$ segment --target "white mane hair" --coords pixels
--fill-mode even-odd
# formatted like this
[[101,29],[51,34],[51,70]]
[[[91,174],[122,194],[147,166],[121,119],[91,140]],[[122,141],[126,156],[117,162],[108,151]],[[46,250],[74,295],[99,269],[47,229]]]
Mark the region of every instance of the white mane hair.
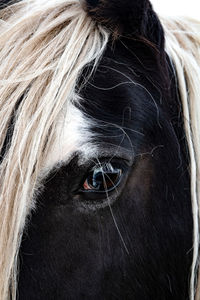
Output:
[[200,276],[198,276],[199,245],[199,223],[200,215],[199,211],[200,203],[200,22],[198,21],[186,18],[161,19],[164,27],[166,41],[166,50],[174,65],[177,78],[177,83],[180,94],[183,109],[183,113],[185,132],[189,149],[190,161],[191,194],[193,217],[193,261],[191,269],[190,290],[190,300],[200,300]]
[[95,24],[87,14],[78,0],[25,0],[4,9],[0,12],[0,131],[0,148],[2,149],[8,129],[13,118],[15,123],[13,135],[9,140],[4,158],[0,167],[0,218],[1,222],[0,231],[0,300],[7,300],[12,293],[12,299],[16,299],[17,275],[17,258],[27,214],[34,205],[33,196],[37,187],[37,181],[50,148],[56,138],[55,129],[64,106],[66,111],[68,103],[76,100],[75,90],[78,78],[86,65],[93,63],[95,67],[106,47],[109,36],[105,29]]
[[[50,148],[55,141],[55,129],[61,114],[67,110],[68,105],[78,99],[76,88],[77,82],[85,66],[92,63],[94,71],[106,48],[110,34],[106,29],[99,25],[90,18],[84,9],[84,2],[77,0],[23,0],[0,11],[0,147],[3,155],[0,167],[0,300],[16,299],[17,283],[17,267],[18,253],[27,217],[34,205],[34,195],[38,187],[38,179],[43,168]],[[166,34],[167,50],[175,66],[183,107],[185,128],[190,154],[191,185],[194,225],[194,255],[191,273],[191,300],[194,299],[197,269],[199,237],[199,224],[198,209],[200,201],[200,185],[199,181],[200,163],[200,104],[199,100],[200,94],[200,25],[197,21],[178,19],[162,19]],[[197,290],[196,299],[200,299],[200,291]],[[8,139],[7,146],[3,143]]]

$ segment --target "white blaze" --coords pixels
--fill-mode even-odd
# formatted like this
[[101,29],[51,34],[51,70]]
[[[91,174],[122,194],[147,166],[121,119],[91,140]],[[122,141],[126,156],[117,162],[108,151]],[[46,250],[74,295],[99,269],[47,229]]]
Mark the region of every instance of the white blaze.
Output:
[[49,152],[46,160],[44,166],[45,169],[52,169],[56,165],[60,163],[65,163],[72,157],[73,153],[78,151],[82,153],[82,157],[86,159],[89,157],[94,156],[96,152],[96,148],[94,144],[91,143],[92,135],[90,128],[92,123],[85,117],[83,113],[80,109],[76,107],[70,102],[67,107],[63,112],[60,117],[57,123],[56,130],[56,136],[55,141],[51,148]]

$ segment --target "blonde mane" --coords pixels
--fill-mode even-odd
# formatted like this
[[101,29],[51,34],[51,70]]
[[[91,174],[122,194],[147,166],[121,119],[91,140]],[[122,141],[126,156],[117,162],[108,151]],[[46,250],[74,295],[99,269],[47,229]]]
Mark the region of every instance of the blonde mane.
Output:
[[161,19],[163,23],[166,40],[166,50],[174,65],[177,76],[177,82],[180,94],[183,110],[183,114],[185,130],[190,156],[190,162],[191,192],[191,196],[193,215],[193,263],[191,269],[190,292],[190,300],[200,300],[200,276],[197,276],[198,270],[199,242],[199,222],[200,192],[200,83],[200,22],[185,18],[168,18],[166,19]]
[[1,221],[0,234],[0,300],[8,299],[11,289],[12,299],[15,299],[17,282],[17,257],[27,214],[34,205],[33,195],[37,187],[37,180],[50,147],[54,140],[55,127],[64,106],[71,101],[75,101],[75,90],[77,81],[84,67],[92,62],[96,65],[106,46],[109,35],[105,30],[94,23],[84,10],[80,2],[76,0],[34,0],[26,1],[26,0],[1,11],[0,34],[0,125],[0,144],[1,150],[12,118],[15,122],[13,134],[9,141],[0,169],[1,194],[0,199],[0,217]]
[[[63,109],[72,101],[76,101],[76,89],[77,81],[85,66],[92,63],[95,69],[108,43],[109,33],[90,18],[85,11],[82,2],[78,0],[24,0],[0,11],[0,146],[3,157],[0,169],[0,217],[1,221],[0,234],[0,300],[16,299],[17,281],[17,257],[26,220],[30,210],[34,208],[34,194],[37,189],[39,177],[49,150],[55,139],[55,130],[57,121]],[[187,137],[190,154],[191,186],[194,223],[194,258],[191,273],[191,299],[194,299],[195,276],[197,269],[199,237],[198,216],[198,208],[200,201],[199,191],[200,151],[200,103],[198,98],[200,94],[200,71],[198,63],[200,59],[200,23],[188,20],[167,20],[162,19],[166,34],[167,50],[174,64],[177,74],[177,78],[184,110],[185,130]],[[8,141],[5,149],[4,144],[6,137]],[[198,291],[195,299],[200,299]]]

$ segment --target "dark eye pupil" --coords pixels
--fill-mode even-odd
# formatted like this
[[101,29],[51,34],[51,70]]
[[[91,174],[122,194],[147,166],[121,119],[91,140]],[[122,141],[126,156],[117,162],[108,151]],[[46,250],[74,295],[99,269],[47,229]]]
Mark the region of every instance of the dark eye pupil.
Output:
[[102,165],[103,166],[93,168],[93,170],[89,172],[88,176],[83,185],[84,190],[86,191],[90,191],[101,192],[110,191],[117,187],[120,181],[121,177],[122,170],[117,168],[114,168],[111,163],[106,163]]

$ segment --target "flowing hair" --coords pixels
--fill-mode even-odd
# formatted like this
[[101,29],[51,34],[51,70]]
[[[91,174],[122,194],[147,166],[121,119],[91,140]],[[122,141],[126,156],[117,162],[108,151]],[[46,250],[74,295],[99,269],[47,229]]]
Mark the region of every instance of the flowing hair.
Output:
[[190,284],[190,300],[200,300],[200,276],[198,276],[199,258],[199,225],[200,215],[199,211],[200,203],[200,22],[198,21],[187,18],[164,18],[166,19],[161,18],[164,27],[166,42],[166,50],[170,57],[175,68],[174,72],[177,77],[177,86],[179,90],[182,106],[185,131],[190,157],[190,164],[189,168],[190,172],[190,179],[193,220],[193,262],[191,267]]
[[0,145],[1,153],[0,180],[0,218],[1,222],[0,231],[0,300],[16,299],[17,275],[17,258],[27,214],[34,206],[34,194],[37,187],[37,180],[48,152],[55,139],[55,133],[56,123],[65,105],[66,109],[70,101],[76,101],[76,89],[77,81],[84,67],[91,63],[95,66],[104,52],[109,36],[106,30],[96,24],[85,12],[79,0],[25,0],[0,11]]
[[[12,5],[0,11],[0,147],[1,151],[0,180],[0,218],[1,222],[0,231],[0,300],[16,299],[17,281],[17,259],[22,236],[28,215],[34,207],[34,196],[38,187],[38,179],[48,153],[55,140],[55,129],[63,108],[67,109],[70,102],[77,101],[77,82],[85,66],[92,64],[93,68],[88,77],[92,74],[106,48],[110,34],[107,30],[92,20],[85,11],[81,0],[24,0]],[[199,235],[198,219],[199,193],[200,139],[199,135],[200,105],[198,101],[200,96],[200,71],[198,67],[200,38],[199,23],[185,20],[162,20],[166,34],[167,50],[174,64],[177,73],[177,80],[180,90],[184,114],[185,128],[190,154],[191,184],[194,225],[194,256],[191,274],[191,300],[194,300],[194,289],[197,270]]]

